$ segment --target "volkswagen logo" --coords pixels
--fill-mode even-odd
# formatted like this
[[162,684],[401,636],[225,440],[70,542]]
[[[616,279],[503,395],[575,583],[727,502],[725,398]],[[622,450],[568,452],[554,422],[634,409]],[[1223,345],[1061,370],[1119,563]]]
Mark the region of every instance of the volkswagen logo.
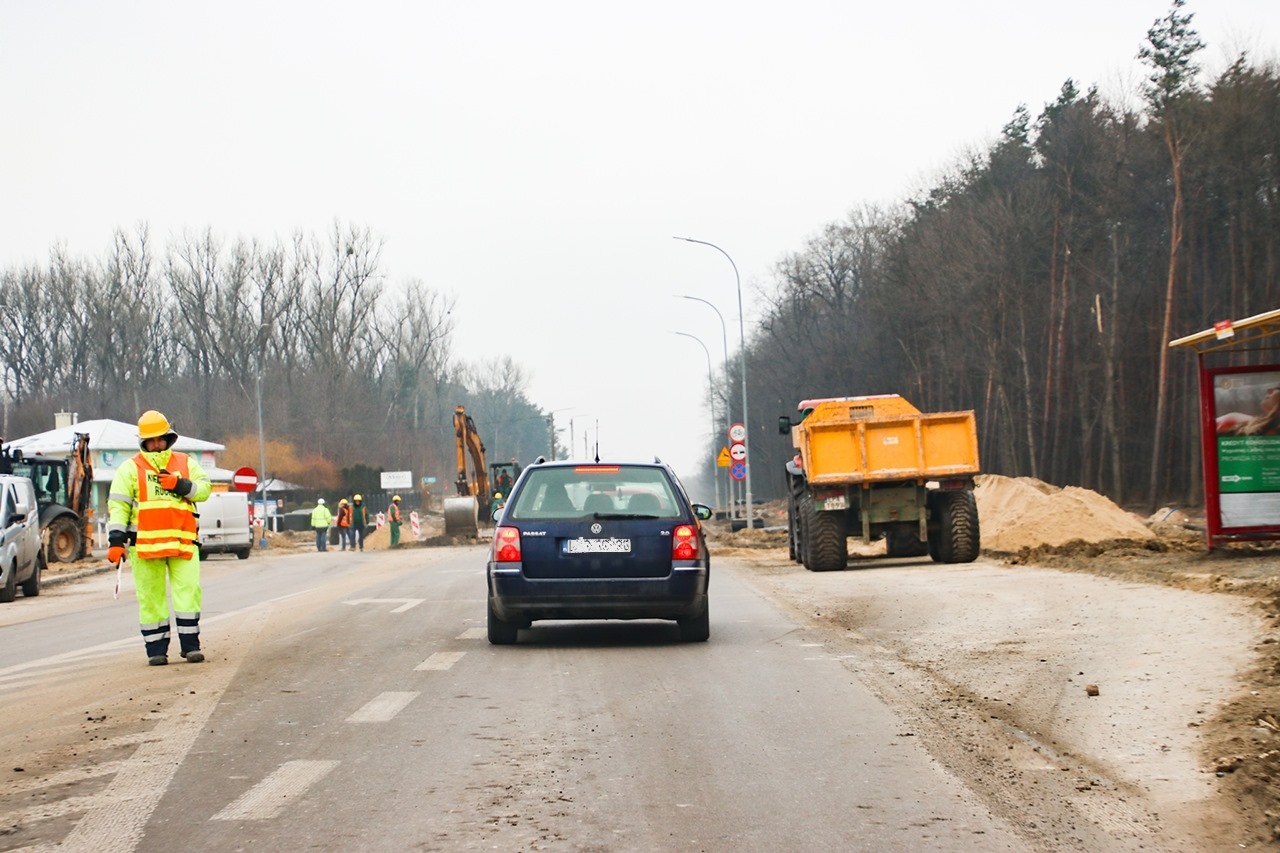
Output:
[[593,523],[590,529],[593,534],[598,534],[602,531],[602,526],[598,523]]

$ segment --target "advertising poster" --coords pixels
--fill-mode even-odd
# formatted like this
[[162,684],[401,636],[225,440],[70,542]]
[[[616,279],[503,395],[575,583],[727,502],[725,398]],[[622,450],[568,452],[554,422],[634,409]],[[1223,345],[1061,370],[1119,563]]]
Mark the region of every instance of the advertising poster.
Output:
[[1225,528],[1247,528],[1280,525],[1280,370],[1270,369],[1259,371],[1221,371],[1213,375],[1214,415],[1221,525]]

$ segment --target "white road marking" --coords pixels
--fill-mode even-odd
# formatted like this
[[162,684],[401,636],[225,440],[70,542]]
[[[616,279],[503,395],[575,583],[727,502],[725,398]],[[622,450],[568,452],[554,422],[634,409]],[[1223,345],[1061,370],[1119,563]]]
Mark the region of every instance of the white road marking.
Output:
[[487,628],[477,627],[468,629],[456,637],[456,639],[464,640],[475,639],[485,639],[487,635]]
[[392,613],[402,613],[422,603],[426,599],[368,599],[356,599],[342,602],[347,605],[372,604],[399,603],[403,605],[390,611]]
[[347,718],[347,722],[359,723],[386,722],[393,718],[420,694],[419,692],[385,692],[369,702]]
[[436,652],[427,659],[415,667],[415,671],[444,671],[450,668],[465,655],[465,652]]
[[307,789],[323,778],[337,766],[339,762],[330,760],[297,760],[284,764],[262,781],[212,817],[211,820],[264,820],[276,817],[290,804],[304,794]]

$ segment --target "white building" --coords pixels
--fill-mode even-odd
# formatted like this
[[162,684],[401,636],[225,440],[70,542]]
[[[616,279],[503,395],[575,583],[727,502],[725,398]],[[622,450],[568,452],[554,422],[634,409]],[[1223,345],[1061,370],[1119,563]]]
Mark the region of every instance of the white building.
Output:
[[[93,477],[92,504],[95,520],[105,524],[107,494],[111,482],[118,467],[133,457],[140,449],[136,424],[107,419],[100,419],[75,422],[72,415],[61,413],[56,416],[57,426],[53,430],[5,442],[7,447],[20,450],[26,455],[40,455],[58,458],[70,457],[77,433],[88,434]],[[217,466],[217,454],[226,449],[224,445],[190,437],[180,434],[173,448],[193,456],[215,484],[215,489],[229,488],[234,472]]]

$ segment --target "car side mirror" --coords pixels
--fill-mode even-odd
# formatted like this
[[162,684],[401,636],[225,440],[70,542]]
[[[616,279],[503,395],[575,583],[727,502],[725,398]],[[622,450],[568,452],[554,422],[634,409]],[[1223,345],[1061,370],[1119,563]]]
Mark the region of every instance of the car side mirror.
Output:
[[692,505],[692,509],[696,518],[702,521],[711,519],[714,511],[708,506],[702,504],[694,503]]
[[778,429],[780,434],[786,435],[790,433],[792,425],[790,418],[784,415],[779,417],[778,422]]

